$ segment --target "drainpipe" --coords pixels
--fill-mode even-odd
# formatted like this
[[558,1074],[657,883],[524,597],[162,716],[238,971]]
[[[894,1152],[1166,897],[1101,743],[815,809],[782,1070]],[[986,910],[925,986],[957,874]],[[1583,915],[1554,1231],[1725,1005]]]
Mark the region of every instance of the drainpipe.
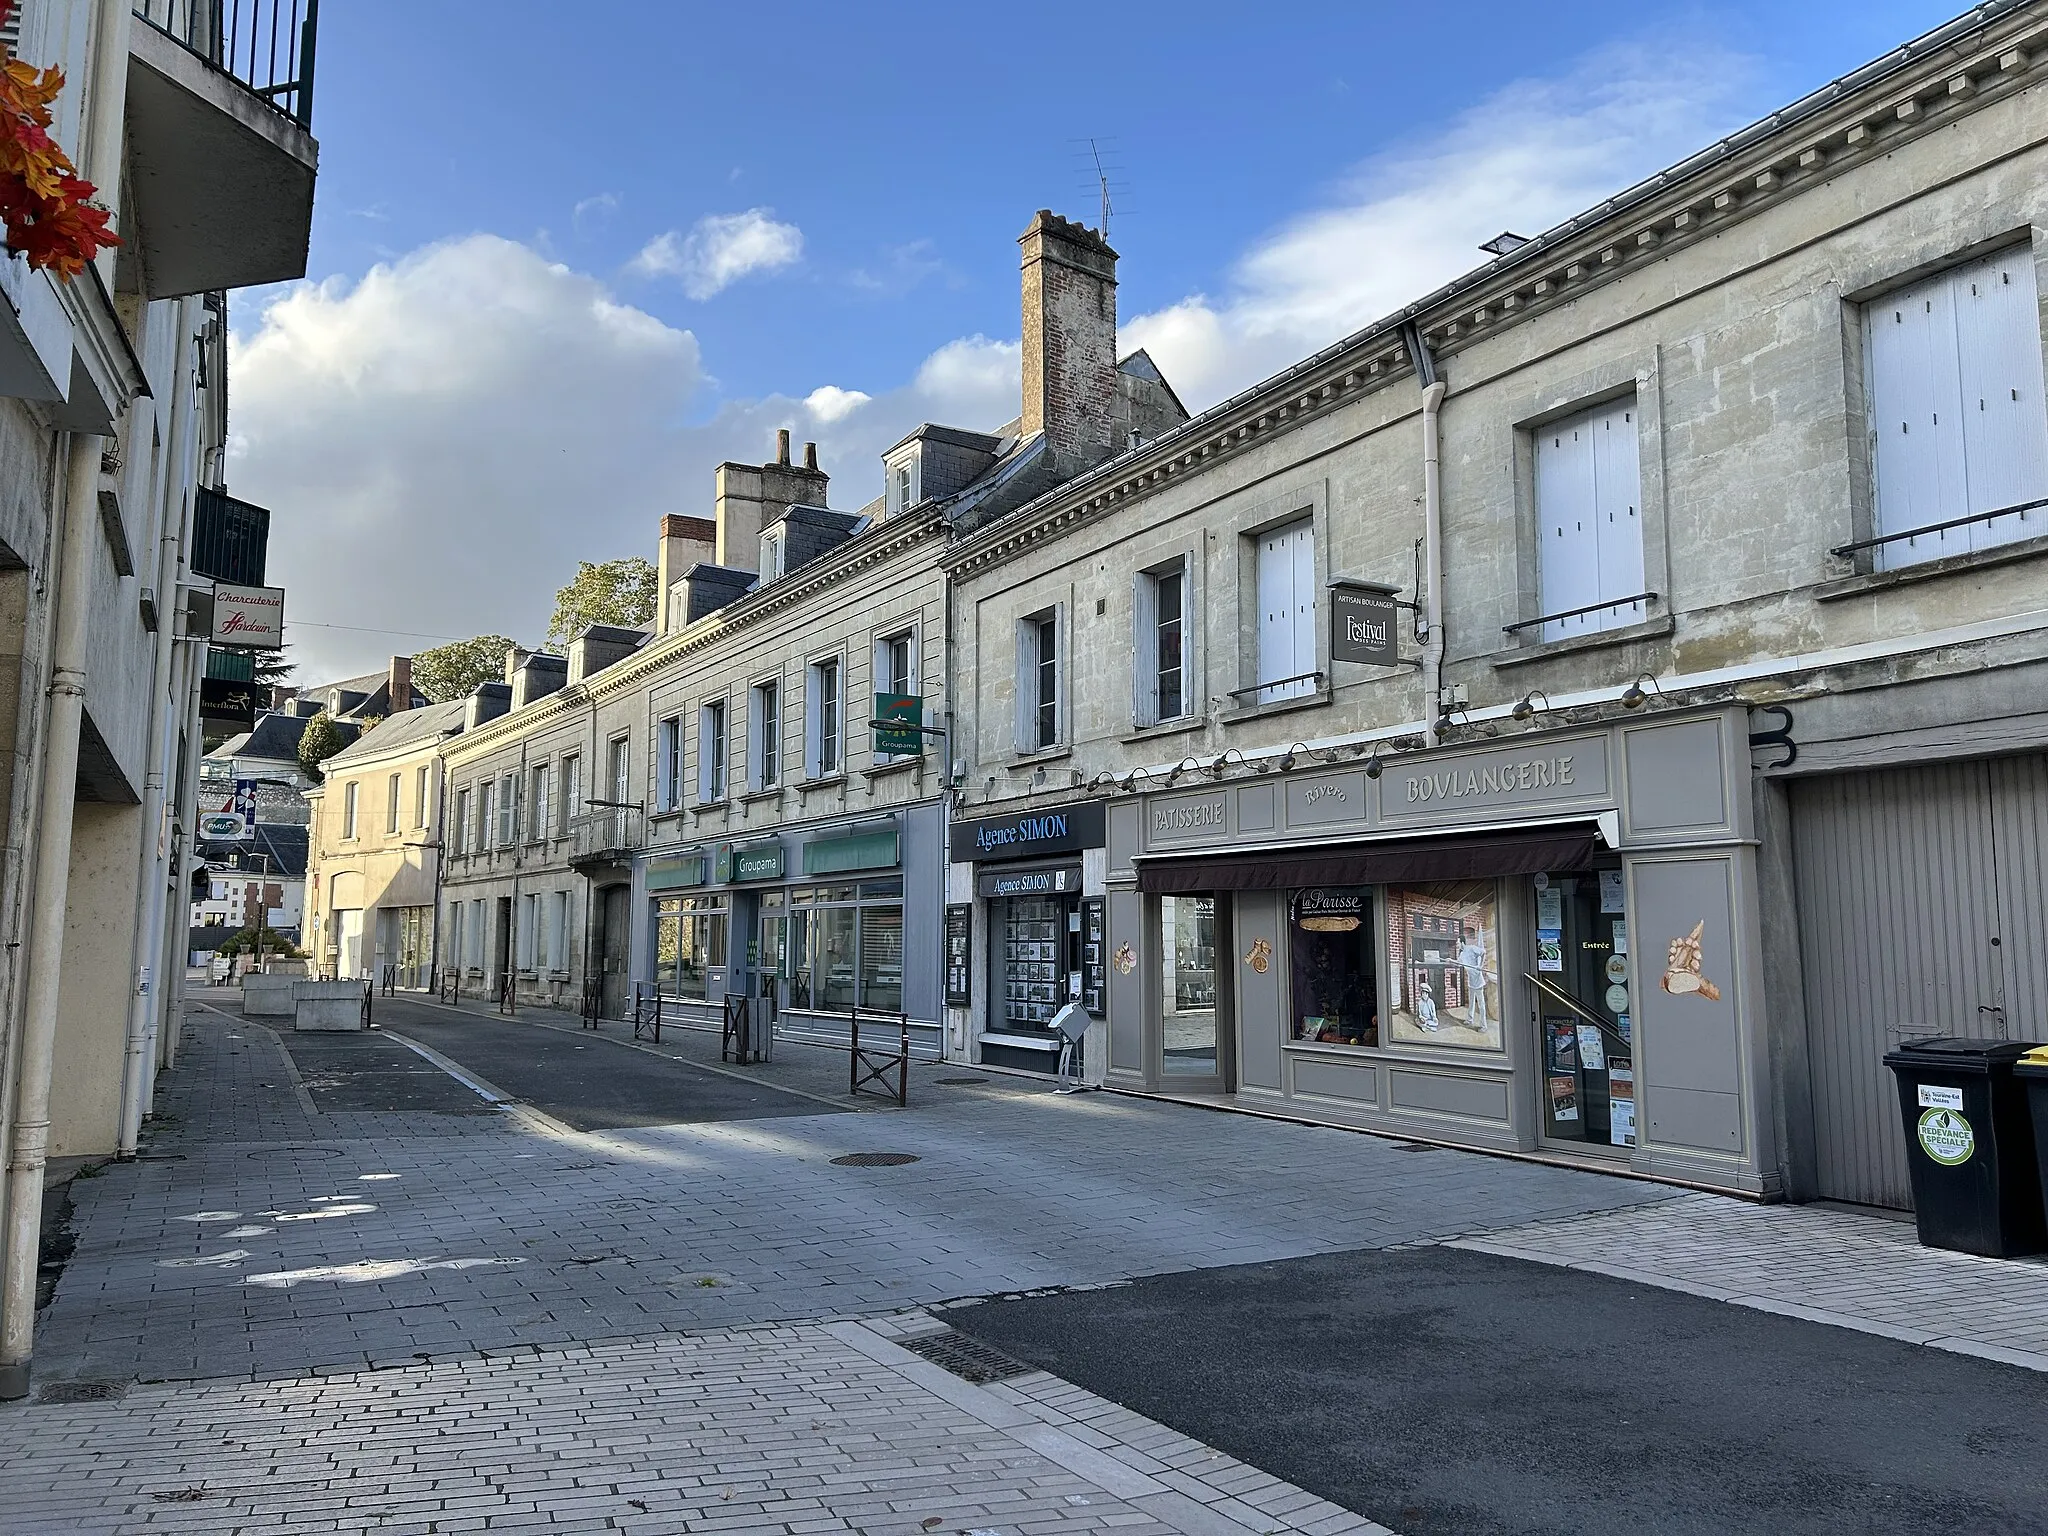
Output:
[[97,484],[101,446],[98,437],[76,432],[70,436],[59,582],[52,597],[57,613],[45,729],[46,741],[28,947],[28,971],[8,1172],[3,1269],[0,1273],[0,1401],[28,1395],[42,1207],[50,1128],[50,1097],[55,1048],[91,612],[91,583],[97,536]]
[[[160,598],[150,705],[150,757],[145,782],[134,950],[136,989],[131,1003],[124,1063],[117,1155],[124,1159],[135,1156],[147,1096],[155,1004],[162,987],[163,917],[167,877],[164,837],[167,783],[175,750],[174,711],[170,697],[177,585],[190,498],[182,484],[186,436],[190,429],[191,391],[178,387],[173,397],[171,478],[179,485],[175,515],[164,509],[155,574],[158,593],[173,594],[168,606]],[[190,366],[192,345],[189,303],[180,303],[177,313],[180,325],[173,378],[183,380]],[[161,499],[161,486],[151,489]]]
[[1422,671],[1425,688],[1424,737],[1427,748],[1439,745],[1436,726],[1442,693],[1442,666],[1445,648],[1442,626],[1442,584],[1443,570],[1439,412],[1448,387],[1438,378],[1428,347],[1413,322],[1404,327],[1404,336],[1423,391],[1422,406],[1424,486],[1424,625]]

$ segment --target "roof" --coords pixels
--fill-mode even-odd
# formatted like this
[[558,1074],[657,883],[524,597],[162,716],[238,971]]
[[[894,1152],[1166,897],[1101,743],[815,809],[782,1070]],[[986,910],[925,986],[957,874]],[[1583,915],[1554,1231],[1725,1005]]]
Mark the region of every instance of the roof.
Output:
[[912,441],[925,440],[942,442],[993,454],[999,450],[1003,442],[1003,437],[926,422],[922,424],[883,451],[885,456]]
[[[221,761],[242,758],[297,764],[299,743],[310,718],[277,711],[260,715],[251,731],[230,739],[206,755],[207,759]],[[351,722],[337,719],[335,727],[345,735],[359,728]]]
[[360,735],[354,743],[325,761],[323,769],[348,761],[378,756],[436,740],[452,729],[459,732],[466,720],[466,702],[458,699],[388,716]]

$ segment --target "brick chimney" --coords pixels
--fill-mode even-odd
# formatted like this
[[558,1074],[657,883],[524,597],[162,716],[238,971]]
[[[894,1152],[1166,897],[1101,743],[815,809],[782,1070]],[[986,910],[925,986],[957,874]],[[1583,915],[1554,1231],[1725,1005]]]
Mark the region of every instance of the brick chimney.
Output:
[[815,444],[806,444],[804,465],[792,465],[788,429],[779,430],[777,459],[758,467],[731,462],[718,465],[715,476],[715,565],[750,572],[758,569],[760,536],[765,526],[779,518],[791,505],[825,506],[830,477],[816,466]]
[[389,709],[393,714],[412,709],[413,688],[412,679],[412,665],[410,656],[394,656],[390,658],[388,678]]
[[1104,458],[1115,448],[1114,421],[1117,398],[1116,345],[1116,252],[1093,230],[1040,209],[1019,241],[1022,251],[1022,435],[1043,431],[1062,469],[1076,469]]
[[670,514],[660,518],[657,569],[657,612],[655,626],[657,635],[667,633],[670,628],[671,592],[693,564],[714,563],[717,540],[717,526],[712,519]]

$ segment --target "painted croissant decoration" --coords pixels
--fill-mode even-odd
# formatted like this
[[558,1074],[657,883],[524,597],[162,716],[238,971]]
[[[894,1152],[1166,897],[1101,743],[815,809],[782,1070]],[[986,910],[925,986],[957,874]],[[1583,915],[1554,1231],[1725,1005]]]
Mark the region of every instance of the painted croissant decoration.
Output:
[[1670,940],[1667,967],[1661,982],[1662,989],[1673,995],[1697,995],[1709,1001],[1719,1001],[1721,996],[1718,986],[1701,975],[1704,920],[1700,920],[1686,937]]

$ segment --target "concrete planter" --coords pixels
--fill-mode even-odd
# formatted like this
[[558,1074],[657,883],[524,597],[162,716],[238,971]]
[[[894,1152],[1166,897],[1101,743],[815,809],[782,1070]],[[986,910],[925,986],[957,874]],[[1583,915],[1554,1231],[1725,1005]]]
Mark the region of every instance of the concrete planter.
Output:
[[243,1009],[245,1015],[253,1017],[293,1017],[296,1010],[295,988],[300,982],[299,978],[289,975],[254,973],[242,977]]
[[299,1031],[355,1031],[364,1028],[362,1005],[366,983],[355,980],[327,981],[299,979],[293,985],[295,1004],[295,1029]]

